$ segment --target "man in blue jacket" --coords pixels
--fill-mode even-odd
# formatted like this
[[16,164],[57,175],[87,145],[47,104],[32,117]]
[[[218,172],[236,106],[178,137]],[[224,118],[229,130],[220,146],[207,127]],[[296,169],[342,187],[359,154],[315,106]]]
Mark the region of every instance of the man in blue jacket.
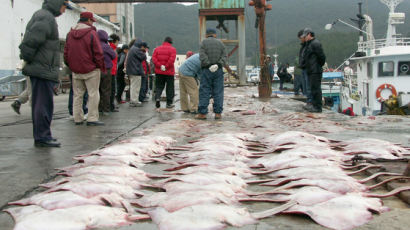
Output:
[[60,143],[52,137],[50,126],[52,120],[54,104],[53,103],[53,86],[59,81],[58,77],[60,65],[60,43],[57,23],[55,18],[64,13],[67,8],[69,8],[68,1],[62,0],[44,0],[42,8],[34,13],[27,25],[23,40],[19,47],[21,53],[20,58],[24,60],[26,64],[23,68],[23,74],[30,77],[32,89],[32,114],[34,145],[37,147],[60,147]]
[[[181,108],[184,112],[196,114],[197,113],[199,98],[199,88],[198,81],[200,77],[201,71],[201,62],[198,54],[194,54],[187,59],[181,66],[179,69],[180,87],[180,102]],[[187,52],[187,56],[189,55]]]
[[142,102],[139,97],[139,93],[141,86],[141,82],[142,78],[145,74],[142,63],[146,58],[145,49],[141,48],[143,43],[141,39],[137,39],[132,46],[129,51],[126,58],[126,65],[125,69],[128,76],[130,80],[130,107],[138,107],[142,106]]

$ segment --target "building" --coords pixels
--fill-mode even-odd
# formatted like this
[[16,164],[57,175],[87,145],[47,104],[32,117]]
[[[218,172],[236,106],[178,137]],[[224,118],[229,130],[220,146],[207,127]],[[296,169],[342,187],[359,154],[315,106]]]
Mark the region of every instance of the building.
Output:
[[[39,10],[42,6],[43,0],[27,0],[23,1],[8,1],[3,4],[0,10],[0,25],[2,29],[2,33],[0,33],[0,78],[11,75],[20,74],[17,70],[21,63],[19,56],[20,52],[18,47],[24,36],[26,25],[35,11]],[[59,35],[61,43],[61,55],[63,55],[63,50],[66,36],[72,27],[78,22],[80,13],[86,10],[73,3],[71,3],[73,10],[68,10],[62,15],[56,18],[59,30]],[[102,29],[109,33],[116,33],[121,29],[117,25],[110,22],[101,17],[95,15],[97,22],[93,24],[98,29]],[[63,58],[61,58],[61,65],[63,68]]]
[[93,12],[108,21],[120,27],[120,29],[117,34],[120,36],[121,42],[119,43],[128,44],[134,36],[134,9],[132,3],[81,3],[80,6],[83,7],[89,11]]

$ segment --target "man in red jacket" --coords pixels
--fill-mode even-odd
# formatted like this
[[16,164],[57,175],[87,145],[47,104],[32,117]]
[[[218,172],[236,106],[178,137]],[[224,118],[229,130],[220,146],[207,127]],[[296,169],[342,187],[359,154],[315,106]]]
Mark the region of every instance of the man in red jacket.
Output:
[[174,64],[176,57],[176,49],[172,46],[172,42],[173,42],[171,37],[166,37],[162,45],[156,48],[155,49],[152,58],[152,60],[155,66],[156,82],[156,92],[155,90],[156,107],[159,108],[160,106],[160,98],[163,90],[166,84],[167,108],[173,108],[174,106],[173,102],[174,94],[174,76],[175,72],[174,68]]
[[105,72],[104,58],[103,53],[96,30],[92,23],[96,21],[95,20],[92,12],[81,12],[78,24],[71,29],[67,36],[65,49],[64,50],[64,59],[66,63],[73,72],[73,79],[74,101],[73,109],[74,121],[76,125],[83,125],[84,113],[82,107],[84,93],[87,90],[89,96],[88,99],[88,110],[87,126],[93,126],[104,125],[104,123],[99,121],[99,115],[98,108],[100,97],[99,93],[100,75],[101,71]]

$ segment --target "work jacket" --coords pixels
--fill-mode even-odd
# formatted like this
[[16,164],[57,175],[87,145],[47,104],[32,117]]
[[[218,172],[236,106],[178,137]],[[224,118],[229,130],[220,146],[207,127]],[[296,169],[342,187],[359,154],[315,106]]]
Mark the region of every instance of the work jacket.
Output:
[[113,66],[113,61],[117,56],[116,52],[114,51],[108,43],[108,33],[103,30],[98,30],[97,33],[100,41],[101,47],[103,51],[104,57],[104,61],[106,69],[111,69]]
[[106,72],[105,68],[103,51],[101,47],[99,39],[95,27],[82,22],[75,25],[67,35],[66,43],[64,51],[64,60],[71,70],[75,73],[81,74],[85,74],[93,71],[98,68],[103,72]]
[[197,53],[188,58],[181,66],[179,69],[179,74],[183,75],[184,76],[199,77],[201,73],[201,62],[199,58],[199,54]]
[[26,62],[22,70],[23,74],[27,76],[35,77],[58,82],[59,69],[60,65],[60,45],[58,27],[55,17],[61,15],[60,9],[64,2],[64,0],[45,0],[43,3],[42,8],[34,13],[27,25],[24,37],[22,42],[19,46],[20,50],[20,58]]
[[306,42],[306,44],[303,56],[303,64],[308,74],[321,74],[323,71],[322,67],[325,63],[326,59],[321,43],[316,39],[312,39],[312,40]]
[[[157,74],[173,76],[175,75],[174,63],[176,58],[176,49],[170,43],[166,42],[165,42],[160,46],[156,48],[155,49],[152,58],[152,60],[155,66],[155,73]],[[166,69],[165,71],[161,71],[161,65],[164,65]]]
[[146,60],[146,56],[145,51],[141,50],[142,41],[139,38],[130,49],[127,55],[126,60],[126,74],[129,75],[141,76],[145,76],[145,73],[142,64],[143,61]]

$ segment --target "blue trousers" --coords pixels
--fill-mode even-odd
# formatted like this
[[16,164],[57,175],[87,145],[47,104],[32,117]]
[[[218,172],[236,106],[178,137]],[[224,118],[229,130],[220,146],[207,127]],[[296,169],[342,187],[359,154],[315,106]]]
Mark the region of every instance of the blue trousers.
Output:
[[47,141],[52,139],[51,128],[50,130],[53,114],[54,105],[53,102],[53,98],[54,94],[53,89],[55,82],[35,77],[30,77],[32,89],[32,115],[33,131],[34,141]]
[[310,79],[308,75],[306,70],[302,70],[302,74],[305,81],[306,88],[304,89],[306,89],[304,93],[307,98],[307,103],[312,103],[312,97],[311,86]]
[[220,68],[214,73],[211,72],[206,68],[202,70],[202,74],[200,79],[199,98],[198,112],[201,114],[208,114],[208,107],[211,94],[214,100],[213,107],[213,112],[217,114],[221,114],[223,110],[224,88],[224,81],[223,72],[221,68]]

